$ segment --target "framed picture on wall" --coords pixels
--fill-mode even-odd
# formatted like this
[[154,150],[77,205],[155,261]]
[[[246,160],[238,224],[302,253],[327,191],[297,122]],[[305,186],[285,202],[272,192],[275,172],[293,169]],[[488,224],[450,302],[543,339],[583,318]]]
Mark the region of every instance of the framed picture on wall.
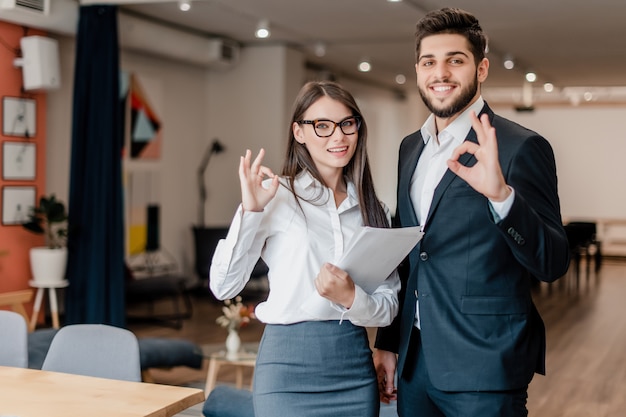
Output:
[[2,176],[4,180],[35,180],[36,176],[36,144],[25,142],[4,142],[2,149]]
[[3,135],[8,136],[16,136],[30,138],[35,136],[36,132],[36,103],[34,99],[4,96],[2,101]]
[[2,225],[20,225],[28,221],[28,214],[32,207],[35,207],[36,195],[36,187],[32,186],[4,186],[2,189]]

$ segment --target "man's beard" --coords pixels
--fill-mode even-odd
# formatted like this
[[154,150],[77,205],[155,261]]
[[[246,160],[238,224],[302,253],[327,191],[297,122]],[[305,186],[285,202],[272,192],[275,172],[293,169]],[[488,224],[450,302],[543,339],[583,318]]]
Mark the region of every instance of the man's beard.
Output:
[[478,81],[475,76],[472,83],[465,88],[457,99],[448,106],[444,108],[436,108],[433,104],[434,98],[433,100],[429,99],[421,87],[418,88],[421,97],[424,103],[427,107],[436,117],[443,118],[447,118],[451,117],[465,109],[465,108],[473,99],[478,89]]

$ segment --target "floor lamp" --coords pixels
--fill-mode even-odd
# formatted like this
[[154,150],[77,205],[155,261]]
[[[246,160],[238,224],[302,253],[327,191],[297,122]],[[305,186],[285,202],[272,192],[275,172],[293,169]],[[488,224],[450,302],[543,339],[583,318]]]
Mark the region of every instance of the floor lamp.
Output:
[[198,220],[198,227],[205,227],[205,206],[207,194],[204,175],[209,163],[210,159],[213,154],[217,154],[222,152],[226,149],[219,141],[218,139],[214,139],[210,146],[209,146],[205,152],[197,172],[199,195]]

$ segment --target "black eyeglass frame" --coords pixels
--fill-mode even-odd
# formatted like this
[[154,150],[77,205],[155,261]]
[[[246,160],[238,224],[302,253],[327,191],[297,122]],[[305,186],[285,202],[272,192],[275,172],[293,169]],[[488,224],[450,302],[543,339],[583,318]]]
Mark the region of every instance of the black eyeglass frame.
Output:
[[[337,122],[327,119],[301,120],[295,122],[301,124],[308,124],[313,126],[316,135],[321,138],[326,138],[332,136],[338,126],[343,134],[347,135],[351,135],[356,134],[359,130],[361,126],[361,117],[358,115],[351,115]],[[328,122],[333,124],[333,128],[330,134],[322,136],[317,131],[315,127],[318,122]],[[351,133],[346,133],[343,129],[343,123],[351,119],[355,119],[357,127],[356,131]]]

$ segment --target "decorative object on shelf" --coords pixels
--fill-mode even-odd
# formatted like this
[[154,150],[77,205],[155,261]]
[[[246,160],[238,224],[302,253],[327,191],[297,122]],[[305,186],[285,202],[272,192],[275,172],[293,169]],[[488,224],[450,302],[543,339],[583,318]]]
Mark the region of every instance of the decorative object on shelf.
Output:
[[67,250],[65,246],[67,234],[67,213],[64,204],[56,199],[55,194],[48,196],[42,196],[39,201],[39,205],[30,209],[28,222],[23,223],[23,227],[34,233],[46,235],[46,247],[34,247],[30,249],[31,271],[35,282],[42,283],[59,282],[65,279],[67,259]]
[[228,334],[226,341],[227,356],[232,357],[237,355],[241,346],[241,342],[238,331],[241,328],[247,326],[251,319],[256,318],[252,306],[245,306],[243,305],[241,296],[237,296],[234,301],[229,299],[224,302],[225,306],[222,307],[223,315],[222,315],[216,319],[216,323],[228,330]]

